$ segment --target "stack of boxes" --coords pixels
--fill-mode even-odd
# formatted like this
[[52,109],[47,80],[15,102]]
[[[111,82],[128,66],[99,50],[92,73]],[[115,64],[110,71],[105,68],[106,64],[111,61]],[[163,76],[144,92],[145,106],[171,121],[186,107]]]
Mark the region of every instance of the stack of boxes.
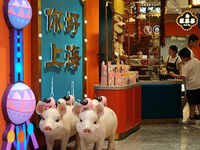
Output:
[[[125,65],[117,63],[117,65],[111,65],[111,62],[108,62],[108,85],[111,86],[121,86],[129,84],[135,84],[136,82],[136,78],[137,76],[135,71],[129,71],[130,66],[129,65]],[[101,69],[101,85],[107,85],[107,65],[106,67],[105,62],[102,62]]]

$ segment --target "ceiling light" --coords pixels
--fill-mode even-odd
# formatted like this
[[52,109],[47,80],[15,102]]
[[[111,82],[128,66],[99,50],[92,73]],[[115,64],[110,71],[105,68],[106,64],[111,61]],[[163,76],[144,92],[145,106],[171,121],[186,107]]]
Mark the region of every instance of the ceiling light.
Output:
[[142,14],[139,14],[136,18],[136,19],[145,20],[146,18],[146,16],[145,15],[141,13]]

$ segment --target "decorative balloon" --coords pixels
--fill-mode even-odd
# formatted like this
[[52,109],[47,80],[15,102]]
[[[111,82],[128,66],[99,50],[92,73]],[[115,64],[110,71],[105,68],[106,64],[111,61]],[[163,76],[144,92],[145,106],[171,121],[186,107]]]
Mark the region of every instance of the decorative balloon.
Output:
[[[19,125],[25,122],[30,119],[30,118],[34,112],[36,103],[36,100],[34,95],[32,91],[27,85],[23,83],[17,82],[18,83],[11,84],[8,86],[4,93],[3,98],[3,103],[2,107],[5,118],[8,122],[12,122],[14,124]],[[5,109],[7,110],[4,110]]]
[[[34,126],[29,120],[35,110],[36,100],[33,92],[27,85],[23,83],[23,28],[28,25],[31,19],[32,15],[32,8],[27,0],[4,0],[4,18],[10,30],[10,83],[6,89],[3,95],[2,104],[2,108],[4,117],[7,122],[6,128],[3,134],[3,143],[0,150],[10,150],[14,148],[18,150],[27,150],[28,144],[32,144],[30,148],[36,149],[39,148],[34,132]],[[32,142],[28,142],[30,138]]]
[[4,4],[4,17],[9,27],[13,27],[18,30],[22,29],[27,25],[28,25],[31,19],[32,15],[32,9],[28,1],[26,0],[6,0]]

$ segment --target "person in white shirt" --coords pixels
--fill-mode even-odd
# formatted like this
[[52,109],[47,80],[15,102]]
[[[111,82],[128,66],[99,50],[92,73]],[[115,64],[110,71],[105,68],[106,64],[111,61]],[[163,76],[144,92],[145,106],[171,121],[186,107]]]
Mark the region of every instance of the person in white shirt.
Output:
[[[117,61],[118,60],[121,61],[119,60],[124,60],[128,59],[128,55],[126,54],[123,47],[124,38],[124,34],[123,32],[121,33],[117,33],[117,39],[114,43],[114,55]],[[132,58],[137,58],[137,57],[136,55],[132,55],[130,57],[129,55],[130,60]]]
[[187,48],[190,50],[191,54],[191,58],[195,58],[195,56],[192,50],[192,48],[196,48],[197,44],[199,40],[199,37],[195,34],[191,34],[188,39],[188,43]]
[[179,55],[180,56],[182,61],[186,63],[185,64],[183,67],[182,74],[180,75],[176,74],[171,71],[168,73],[172,76],[176,78],[183,79],[185,79],[186,83],[186,94],[189,104],[190,114],[189,112],[189,117],[186,122],[192,124],[196,123],[195,122],[194,115],[195,117],[195,106],[196,104],[199,111],[200,111],[200,73],[200,62],[199,60],[195,58],[191,58],[191,53],[189,49],[188,48],[184,48],[180,50]]
[[[191,34],[188,39],[188,43],[187,47],[190,51],[191,55],[191,58],[195,58],[195,56],[192,50],[192,48],[196,48],[197,46],[198,40],[199,42],[199,37],[195,34]],[[187,98],[187,96],[185,95],[182,100],[182,110],[183,110],[185,106],[188,101]],[[193,118],[197,119],[200,119],[200,115],[197,115],[198,111],[195,113],[195,117]]]
[[[178,51],[178,50],[177,46],[173,45],[172,44],[169,48],[169,56],[165,59],[164,63],[164,67],[166,68],[168,72],[172,71],[173,72],[176,74],[181,74],[182,68],[182,62],[179,56],[176,55]],[[171,77],[172,76],[168,77],[171,78]]]

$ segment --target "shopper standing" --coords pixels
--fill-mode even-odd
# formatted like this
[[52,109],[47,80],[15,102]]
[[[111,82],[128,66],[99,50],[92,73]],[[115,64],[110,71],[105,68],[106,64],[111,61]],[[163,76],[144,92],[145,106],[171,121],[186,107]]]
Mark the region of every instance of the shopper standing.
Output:
[[[197,44],[199,40],[199,37],[195,34],[191,34],[188,39],[188,43],[187,47],[190,51],[191,55],[191,58],[195,58],[195,56],[192,50],[192,48],[196,48]],[[186,95],[185,95],[182,100],[182,110],[183,110],[185,106],[188,101]],[[200,119],[200,115],[197,115],[196,112],[194,118],[196,119]]]
[[197,105],[199,112],[200,110],[200,72],[200,61],[196,58],[191,58],[191,53],[189,49],[188,48],[184,48],[180,50],[179,55],[181,58],[181,59],[185,64],[183,67],[182,74],[180,75],[176,74],[171,71],[168,73],[172,76],[176,78],[183,79],[185,79],[186,83],[186,87],[187,87],[186,91],[186,95],[189,103],[189,108],[190,110],[189,117],[186,122],[191,124],[195,124],[195,118],[194,120],[195,112],[195,105]]

